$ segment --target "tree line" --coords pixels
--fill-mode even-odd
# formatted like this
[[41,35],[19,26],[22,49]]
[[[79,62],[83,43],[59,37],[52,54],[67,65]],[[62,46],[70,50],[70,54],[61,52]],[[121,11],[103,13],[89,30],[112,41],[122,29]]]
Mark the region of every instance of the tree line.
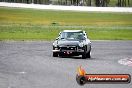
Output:
[[19,3],[23,3],[32,4],[30,3],[37,4],[44,4],[49,5],[47,4],[61,5],[67,5],[82,6],[94,6],[101,7],[105,7],[109,6],[109,5],[111,1],[115,1],[114,5],[120,7],[122,7],[131,6],[132,4],[129,3],[132,3],[132,1],[128,0],[0,0],[0,2],[10,2]]

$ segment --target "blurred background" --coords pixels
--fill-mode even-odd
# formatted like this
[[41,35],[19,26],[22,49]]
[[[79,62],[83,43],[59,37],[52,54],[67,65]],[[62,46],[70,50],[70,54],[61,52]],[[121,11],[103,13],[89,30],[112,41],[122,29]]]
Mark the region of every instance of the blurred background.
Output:
[[15,3],[22,3],[33,4],[37,4],[52,5],[61,5],[72,6],[70,5],[75,6],[88,6],[103,7],[132,7],[132,0],[0,0],[0,2],[4,2]]

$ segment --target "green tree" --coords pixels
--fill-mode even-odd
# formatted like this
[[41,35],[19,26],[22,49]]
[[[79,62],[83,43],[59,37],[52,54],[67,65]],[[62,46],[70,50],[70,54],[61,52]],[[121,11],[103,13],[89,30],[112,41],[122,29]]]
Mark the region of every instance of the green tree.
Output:
[[108,6],[108,5],[110,1],[111,0],[95,0],[95,5],[98,7],[104,7]]

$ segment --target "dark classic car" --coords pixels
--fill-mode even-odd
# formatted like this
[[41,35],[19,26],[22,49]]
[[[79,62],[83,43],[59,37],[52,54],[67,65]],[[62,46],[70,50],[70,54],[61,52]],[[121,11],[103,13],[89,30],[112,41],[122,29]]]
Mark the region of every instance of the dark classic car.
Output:
[[90,54],[91,50],[91,43],[89,39],[88,40],[87,35],[85,31],[79,30],[65,30],[59,33],[59,37],[57,38],[56,39],[53,44],[53,51],[52,49],[53,53],[53,57],[64,56],[77,56],[82,55],[82,57],[83,59],[88,58],[92,57],[91,56],[91,52]]

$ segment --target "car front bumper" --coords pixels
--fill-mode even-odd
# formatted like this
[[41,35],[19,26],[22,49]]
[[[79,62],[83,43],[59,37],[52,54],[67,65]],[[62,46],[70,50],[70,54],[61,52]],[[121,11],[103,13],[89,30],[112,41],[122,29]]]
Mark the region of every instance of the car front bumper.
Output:
[[75,56],[82,55],[84,52],[84,50],[76,50],[78,51],[72,50],[52,50],[52,51],[57,53],[61,55],[65,55],[63,56],[68,55]]

